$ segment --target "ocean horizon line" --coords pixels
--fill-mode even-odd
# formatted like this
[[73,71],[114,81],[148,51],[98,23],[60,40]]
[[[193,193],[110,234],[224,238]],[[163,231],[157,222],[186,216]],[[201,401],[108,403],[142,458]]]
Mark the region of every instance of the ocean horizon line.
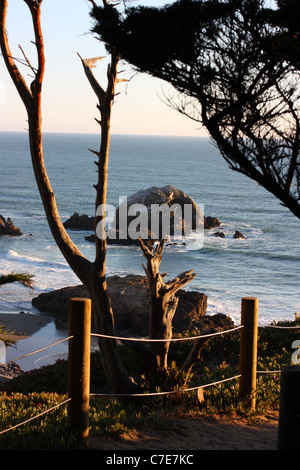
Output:
[[[126,137],[124,136],[133,137],[162,137],[173,138],[171,137],[177,138],[200,139],[204,139],[209,140],[211,136],[205,136],[201,135],[197,136],[191,135],[166,134],[147,134],[139,133],[135,134],[131,133],[117,133],[112,132],[111,137],[115,136],[119,136]],[[101,136],[101,133],[93,132],[79,132],[73,131],[75,132],[65,131],[43,131],[43,134],[50,134],[55,135],[59,134],[64,135],[84,135]],[[28,134],[28,132],[25,128],[24,130],[0,130],[1,134],[9,133],[20,134]]]

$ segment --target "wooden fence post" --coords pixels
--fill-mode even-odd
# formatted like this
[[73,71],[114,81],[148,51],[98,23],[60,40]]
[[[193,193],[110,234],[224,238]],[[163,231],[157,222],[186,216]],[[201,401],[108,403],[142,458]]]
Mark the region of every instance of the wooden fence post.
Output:
[[91,326],[91,300],[82,298],[70,298],[69,315],[69,336],[71,336],[69,342],[68,365],[68,397],[72,399],[68,402],[68,422],[69,426],[78,436],[84,445],[88,446],[89,426],[89,405],[90,383],[90,348]]
[[299,450],[300,446],[300,366],[289,366],[283,368],[281,372],[280,404],[279,409],[278,441],[277,450]]
[[241,324],[243,327],[241,330],[240,353],[240,371],[239,394],[242,399],[249,397],[248,405],[251,410],[255,410],[256,402],[256,379],[257,357],[257,347],[258,325],[258,299],[253,297],[246,297],[242,299],[241,314]]

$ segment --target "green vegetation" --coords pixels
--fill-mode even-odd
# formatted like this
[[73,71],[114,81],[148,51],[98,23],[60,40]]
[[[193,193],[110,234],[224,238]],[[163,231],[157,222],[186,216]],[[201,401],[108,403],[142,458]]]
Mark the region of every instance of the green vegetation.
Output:
[[9,274],[0,276],[0,285],[1,285],[14,282],[19,282],[24,285],[24,286],[32,289],[33,287],[33,275],[30,275],[26,273],[11,273]]
[[[35,276],[25,273],[16,273],[12,272],[12,273],[0,276],[0,286],[6,284],[15,282],[19,282],[26,287],[29,288],[33,289],[33,277]],[[8,334],[12,334],[14,332],[9,332],[3,327],[5,326],[0,325],[0,340],[4,341],[7,347],[15,344],[15,341],[8,338],[7,336]]]
[[[239,397],[239,383],[237,379],[204,388],[204,402],[200,405],[196,398],[196,392],[181,392],[163,396],[144,399],[138,403],[124,407],[115,398],[103,397],[90,397],[90,435],[120,435],[140,426],[162,430],[177,430],[178,422],[175,418],[205,414],[238,414],[248,419],[250,423],[255,422],[269,410],[279,410],[280,374],[275,372],[286,366],[291,365],[292,343],[298,337],[299,330],[288,329],[260,328],[258,347],[258,371],[267,370],[272,372],[257,375],[257,404],[255,412],[249,412]],[[67,361],[59,360],[53,365],[30,371],[12,380],[0,384],[0,431],[20,423],[64,401],[67,397]],[[67,419],[67,405],[65,404],[26,424],[4,434],[0,435],[1,449],[78,449],[79,445],[75,437],[68,428]],[[239,374],[239,331],[210,338],[203,351],[201,360],[194,368],[187,387],[210,384]],[[91,393],[109,393],[109,388],[99,358],[99,351],[91,354]],[[179,366],[191,345],[191,341],[173,343],[170,349],[171,367],[168,373],[171,378],[180,370]],[[143,373],[133,354],[124,346],[120,346],[124,361],[132,378],[139,379]],[[300,326],[300,319],[296,318],[294,322],[280,322],[273,326]],[[184,377],[178,377],[174,388],[179,390],[183,387]],[[156,390],[163,390],[163,381],[157,383]],[[192,334],[200,334],[196,329]],[[185,334],[190,336],[191,332]]]
[[4,342],[7,347],[15,345],[16,342],[12,339],[7,336],[8,335],[14,333],[7,330],[6,330],[4,326],[0,325],[0,340]]

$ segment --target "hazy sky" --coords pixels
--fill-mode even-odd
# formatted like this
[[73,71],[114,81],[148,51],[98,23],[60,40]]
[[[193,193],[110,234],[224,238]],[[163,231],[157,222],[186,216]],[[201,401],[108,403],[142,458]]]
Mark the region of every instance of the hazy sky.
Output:
[[[89,16],[90,4],[87,0],[43,0],[42,9],[42,22],[45,46],[46,68],[43,91],[43,129],[47,132],[68,132],[91,133],[98,132],[99,128],[93,117],[99,118],[99,113],[96,107],[97,100],[84,74],[77,52],[84,58],[107,55],[103,46],[90,32],[91,20]],[[205,134],[198,124],[167,106],[163,101],[163,94],[171,91],[170,85],[144,74],[134,75],[132,68],[127,65],[126,72],[121,77],[132,78],[127,84],[119,83],[117,91],[121,92],[113,108],[112,133],[133,134],[174,135],[199,136]],[[31,25],[31,17],[27,6],[23,0],[9,0],[7,27],[12,53],[15,57],[22,58],[19,43],[34,66],[36,58],[35,49],[31,42],[34,38]],[[3,60],[0,56],[0,131],[23,131],[27,126],[25,109],[6,71]],[[105,74],[108,62],[104,59],[99,61],[95,73],[101,85],[106,86]],[[142,0],[136,4],[160,6],[170,2],[163,0]],[[31,70],[23,67],[22,71],[27,77]],[[119,70],[124,69],[120,63]]]

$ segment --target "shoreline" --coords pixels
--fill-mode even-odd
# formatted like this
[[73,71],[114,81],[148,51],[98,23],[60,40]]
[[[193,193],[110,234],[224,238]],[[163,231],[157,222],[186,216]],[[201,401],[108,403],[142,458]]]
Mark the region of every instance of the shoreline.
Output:
[[[43,365],[49,364],[58,359],[67,357],[68,353],[68,342],[63,341],[68,335],[68,325],[60,323],[54,314],[44,313],[35,313],[27,311],[14,311],[8,312],[0,311],[0,326],[4,327],[5,332],[0,335],[0,339],[10,341],[14,343],[6,348],[5,360],[7,364],[11,362],[17,362],[21,367],[23,372],[40,367]],[[49,345],[53,345],[50,350],[44,351],[40,356],[36,356],[32,351],[39,352]],[[97,345],[96,339],[93,347]]]
[[[9,312],[0,311],[0,326],[4,327],[5,331],[1,336],[9,339],[15,341],[27,339],[33,336],[43,328],[52,323],[60,322],[54,314],[43,312],[36,313],[28,311],[13,311]],[[261,326],[267,326],[273,323],[273,321],[294,321],[295,317],[290,319],[286,319],[270,320],[264,324],[260,323]],[[233,319],[234,324],[238,326],[240,324]],[[210,313],[206,316],[214,315],[214,313]]]
[[50,323],[55,320],[55,317],[48,314],[42,314],[44,313],[37,314],[26,312],[10,312],[12,313],[4,312],[0,312],[0,326],[4,327],[6,331],[3,335],[3,337],[8,338],[15,341],[24,339],[32,336],[36,333],[42,328],[46,326]]
[[[18,364],[23,372],[37,368],[48,363],[53,363],[53,360],[66,356],[67,348],[65,344],[59,344],[49,351],[44,351],[43,348],[62,339],[60,336],[63,330],[57,330],[55,322],[55,317],[48,314],[37,314],[26,312],[10,312],[0,312],[0,325],[4,327],[6,333],[0,334],[0,339],[11,341],[15,344],[6,347],[4,365],[14,364]],[[43,352],[37,355],[33,352]]]

